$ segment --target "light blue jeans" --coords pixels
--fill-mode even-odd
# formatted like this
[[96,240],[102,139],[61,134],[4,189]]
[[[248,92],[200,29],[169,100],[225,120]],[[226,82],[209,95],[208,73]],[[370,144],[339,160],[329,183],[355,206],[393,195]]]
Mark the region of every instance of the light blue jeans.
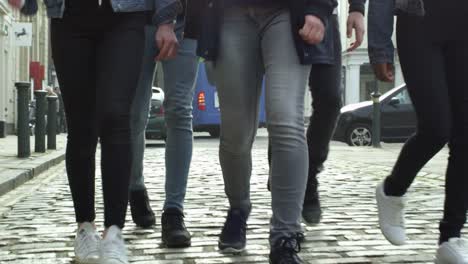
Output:
[[[163,89],[165,93],[164,107],[167,132],[165,160],[166,170],[165,185],[166,197],[164,208],[177,208],[183,211],[183,206],[186,190],[188,175],[192,156],[193,142],[192,115],[192,102],[194,91],[194,86],[198,69],[198,58],[196,54],[196,41],[192,39],[182,39],[180,43],[178,54],[175,59],[162,62],[164,77]],[[134,159],[130,184],[130,191],[145,189],[143,173],[143,164],[145,145],[145,130],[148,120],[154,73],[156,65],[155,60],[157,49],[154,42],[156,27],[147,25],[146,32],[146,40],[144,60],[141,75],[132,108],[132,122]]]
[[304,97],[311,67],[300,64],[291,31],[291,22],[288,8],[278,7],[272,8],[236,7],[225,9],[221,30],[219,57],[215,64],[216,80],[220,100],[221,120],[220,159],[225,185],[225,190],[231,207],[246,209],[250,207],[250,182],[252,167],[251,149],[257,131],[262,79],[265,75],[265,91],[267,126],[272,147],[271,180],[272,207],[273,215],[271,220],[270,243],[274,243],[278,238],[291,235],[301,231],[300,220],[307,179],[308,153],[304,125]]

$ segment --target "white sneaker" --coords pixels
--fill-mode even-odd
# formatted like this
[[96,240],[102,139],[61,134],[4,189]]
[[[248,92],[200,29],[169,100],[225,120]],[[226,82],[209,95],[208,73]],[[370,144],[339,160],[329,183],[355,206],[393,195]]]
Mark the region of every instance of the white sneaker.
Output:
[[100,237],[95,228],[91,223],[85,221],[78,230],[76,235],[74,247],[75,257],[76,262],[82,264],[92,264],[99,263],[99,245]]
[[128,264],[128,259],[124,242],[121,230],[116,225],[110,227],[107,231],[106,237],[101,241],[101,264]]
[[404,208],[407,200],[403,197],[389,196],[385,195],[383,187],[385,185],[382,183],[377,186],[376,191],[376,196],[380,229],[387,240],[391,243],[395,245],[402,245],[406,243],[406,237],[404,215]]
[[435,264],[468,264],[468,241],[460,238],[452,238],[447,242],[442,243],[437,251]]

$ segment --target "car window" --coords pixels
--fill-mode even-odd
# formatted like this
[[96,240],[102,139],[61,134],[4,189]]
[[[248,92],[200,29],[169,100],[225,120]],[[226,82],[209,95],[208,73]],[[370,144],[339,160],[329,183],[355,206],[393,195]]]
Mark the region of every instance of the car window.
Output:
[[400,104],[412,104],[409,94],[407,89],[403,89],[402,91],[395,96],[395,98],[398,98],[400,102]]

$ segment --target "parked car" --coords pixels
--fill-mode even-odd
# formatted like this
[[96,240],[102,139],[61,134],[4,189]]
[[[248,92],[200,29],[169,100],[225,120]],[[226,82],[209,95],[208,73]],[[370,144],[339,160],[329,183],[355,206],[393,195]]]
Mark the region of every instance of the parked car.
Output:
[[[381,107],[381,140],[384,142],[402,142],[409,138],[416,130],[416,117],[412,103],[405,85],[402,85],[387,92],[380,97]],[[360,103],[347,105],[342,108],[340,117],[338,121],[334,136],[334,140],[345,142],[351,146],[368,146],[372,145],[372,132],[373,110],[373,105],[372,101],[366,101]]]
[[153,94],[152,95],[149,116],[148,123],[146,129],[146,139],[161,139],[165,140],[167,135],[165,122],[164,115],[164,109],[163,105],[164,99],[164,93],[162,89],[158,87],[152,87]]
[[[213,137],[220,137],[220,114],[218,93],[214,84],[213,71],[211,64],[201,62],[199,66],[198,76],[195,89],[195,94],[193,100],[193,130],[196,132],[208,132]],[[259,126],[261,127],[265,126],[266,122],[264,91],[262,93],[260,101]]]

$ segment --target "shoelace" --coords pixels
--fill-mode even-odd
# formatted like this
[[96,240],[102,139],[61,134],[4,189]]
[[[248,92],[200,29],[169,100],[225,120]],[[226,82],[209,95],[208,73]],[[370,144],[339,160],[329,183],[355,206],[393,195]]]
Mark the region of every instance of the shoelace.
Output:
[[89,253],[90,252],[97,251],[98,246],[99,236],[96,234],[92,234],[88,233],[83,229],[79,231],[78,240],[79,238],[79,244],[78,249],[79,253],[84,251]]
[[178,214],[175,213],[171,214],[167,214],[166,218],[165,220],[167,225],[172,229],[180,230],[185,229],[184,222],[184,217],[182,214]]
[[[279,246],[280,246],[281,250],[288,254],[283,255],[284,257],[282,263],[288,263],[292,262],[296,260],[296,254],[300,252],[301,250],[300,242],[298,240],[299,232],[298,234],[288,237],[282,238],[282,239]],[[302,235],[303,237],[303,234],[299,234]]]

